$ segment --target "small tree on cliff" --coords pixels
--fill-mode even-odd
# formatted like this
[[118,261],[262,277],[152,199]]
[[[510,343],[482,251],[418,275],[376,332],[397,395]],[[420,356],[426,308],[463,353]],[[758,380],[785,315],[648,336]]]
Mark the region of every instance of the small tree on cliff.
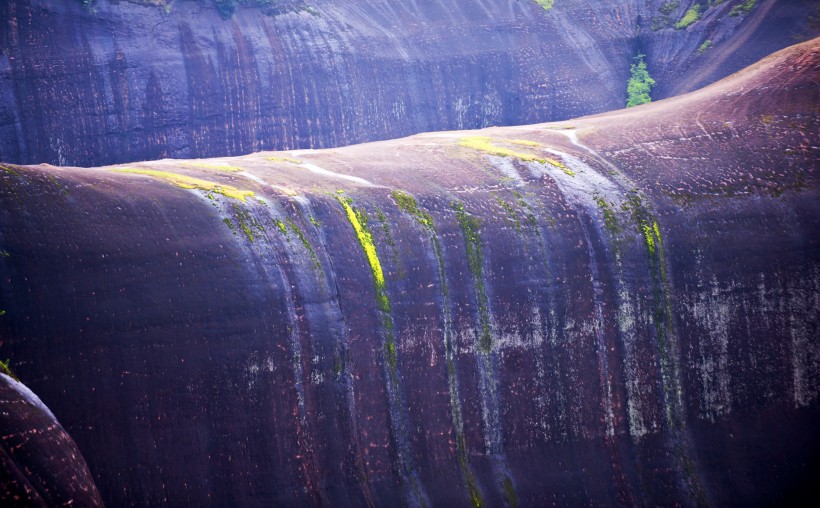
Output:
[[636,62],[631,65],[631,76],[627,84],[627,92],[628,98],[626,107],[631,107],[651,102],[651,98],[650,94],[652,86],[657,82],[649,76],[643,54],[639,54],[633,58]]

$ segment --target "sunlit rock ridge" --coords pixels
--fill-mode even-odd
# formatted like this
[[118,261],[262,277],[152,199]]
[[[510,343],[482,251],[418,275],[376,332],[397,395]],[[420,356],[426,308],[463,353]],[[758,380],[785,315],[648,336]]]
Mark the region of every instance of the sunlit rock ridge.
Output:
[[648,68],[656,82],[655,99],[691,91],[748,66],[774,51],[817,35],[818,5],[810,0],[642,1],[555,0],[547,11],[534,0],[275,0],[265,9],[247,7],[243,1],[230,19],[222,18],[211,0],[94,0],[84,9],[81,0],[5,0],[0,7],[0,160],[20,164],[95,165],[172,157],[181,158],[241,155],[261,150],[333,147],[430,131],[554,121],[621,108],[626,104],[626,83],[634,56],[645,53]]
[[818,456],[820,229],[817,116],[820,43],[817,39],[782,51],[701,91],[638,107],[567,122],[437,133],[327,150],[296,150],[200,160],[164,160],[90,168],[2,165],[0,179],[0,354],[53,411],[80,449],[107,505],[337,506],[770,505],[798,498],[813,489]]

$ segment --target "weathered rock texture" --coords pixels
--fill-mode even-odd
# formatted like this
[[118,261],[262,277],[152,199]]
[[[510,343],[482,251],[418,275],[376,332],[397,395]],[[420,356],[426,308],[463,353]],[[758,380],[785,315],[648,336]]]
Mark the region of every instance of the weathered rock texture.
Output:
[[103,497],[110,506],[203,505],[463,506],[632,505],[767,505],[806,493],[816,482],[820,380],[820,239],[816,121],[820,40],[788,49],[702,91],[625,111],[554,124],[432,134],[331,150],[259,153],[234,159],[172,160],[92,169],[5,165],[0,175],[0,351],[60,418],[83,452]]
[[75,444],[50,411],[27,387],[5,374],[0,373],[0,503],[4,506],[38,507],[63,506],[102,507],[102,501],[87,466]]
[[[76,0],[7,0],[0,8],[0,161],[85,166],[142,160],[239,155],[261,150],[329,147],[445,129],[463,129],[559,120],[623,107],[632,56],[645,52],[650,72],[657,80],[656,99],[693,90],[740,69],[812,33],[809,20],[820,13],[812,0],[759,0],[747,16],[727,15],[741,0],[729,0],[712,7],[702,0],[703,18],[684,30],[671,27],[697,1],[684,0],[660,23],[663,2],[640,0],[597,1],[558,0],[548,12],[531,0],[310,0],[284,0],[280,15],[265,16],[258,9],[240,8],[230,21],[223,20],[209,2],[174,1],[169,13],[159,7],[123,1],[97,0],[91,13]],[[709,50],[697,51],[708,40]]]

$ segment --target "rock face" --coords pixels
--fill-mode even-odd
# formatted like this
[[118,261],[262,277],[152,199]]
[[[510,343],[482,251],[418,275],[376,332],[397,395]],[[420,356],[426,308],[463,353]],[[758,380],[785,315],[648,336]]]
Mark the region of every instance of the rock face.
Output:
[[173,160],[91,169],[4,165],[0,175],[0,331],[2,354],[55,411],[86,457],[104,500],[112,506],[203,505],[466,506],[773,504],[808,491],[816,480],[820,383],[820,239],[816,117],[820,40],[792,47],[699,92],[624,111],[563,123],[432,134],[331,150],[259,153],[234,159]]
[[40,507],[70,505],[88,507],[103,507],[102,501],[87,466],[75,444],[58,422],[49,409],[24,385],[0,372],[0,502],[3,506]]
[[729,16],[734,8],[748,0],[731,0],[712,6],[701,0],[701,20],[683,29],[673,27],[697,1],[668,2],[637,0],[600,1],[558,0],[548,12],[531,0],[437,0],[417,2],[402,0],[281,0],[278,15],[263,15],[259,9],[240,8],[231,20],[223,20],[209,2],[176,0],[168,11],[140,2],[97,0],[91,13],[76,0],[7,0],[0,9],[0,160],[21,164],[96,165],[142,160],[239,155],[261,150],[330,147],[430,131],[543,122],[622,108],[632,56],[645,52],[650,72],[657,80],[656,99],[690,91],[740,69],[812,32],[808,22],[818,7],[809,0],[759,0],[746,15]]

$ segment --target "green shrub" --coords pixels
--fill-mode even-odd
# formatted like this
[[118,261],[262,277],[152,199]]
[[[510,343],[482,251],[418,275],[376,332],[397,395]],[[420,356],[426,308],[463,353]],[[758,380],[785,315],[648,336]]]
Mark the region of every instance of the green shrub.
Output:
[[756,0],[747,0],[743,2],[732,7],[729,13],[730,16],[745,16],[754,8],[756,4]]
[[696,22],[701,19],[701,14],[700,10],[701,8],[700,4],[696,4],[687,11],[681,19],[675,25],[675,29],[684,29],[688,27]]
[[657,82],[649,76],[646,64],[644,60],[644,55],[640,54],[633,58],[637,61],[631,65],[631,76],[627,84],[627,92],[628,98],[626,107],[631,107],[651,102],[651,98],[650,94],[652,86]]
[[545,11],[548,11],[553,7],[555,0],[535,0],[535,2],[541,6]]
[[711,47],[712,43],[712,41],[707,39],[698,47],[697,52],[698,56],[704,52]]

